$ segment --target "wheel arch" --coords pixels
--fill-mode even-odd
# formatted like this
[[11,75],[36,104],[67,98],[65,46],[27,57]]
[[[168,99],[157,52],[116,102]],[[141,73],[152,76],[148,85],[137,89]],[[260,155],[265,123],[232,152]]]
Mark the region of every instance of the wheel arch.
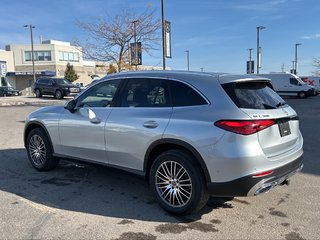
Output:
[[53,151],[53,146],[50,135],[45,126],[40,122],[32,122],[34,121],[30,122],[26,125],[24,132],[24,145],[26,149],[27,147],[27,139],[28,135],[33,129],[40,128],[45,132],[47,136],[52,149]]
[[165,138],[167,139],[162,139],[158,140],[149,146],[144,159],[144,170],[145,176],[148,181],[149,177],[149,173],[153,162],[158,155],[166,151],[173,149],[179,149],[184,150],[190,153],[191,155],[195,157],[196,161],[196,162],[199,166],[201,171],[203,174],[204,178],[207,183],[211,182],[210,174],[204,161],[200,154],[193,146],[186,142],[179,140],[175,139],[171,139]]

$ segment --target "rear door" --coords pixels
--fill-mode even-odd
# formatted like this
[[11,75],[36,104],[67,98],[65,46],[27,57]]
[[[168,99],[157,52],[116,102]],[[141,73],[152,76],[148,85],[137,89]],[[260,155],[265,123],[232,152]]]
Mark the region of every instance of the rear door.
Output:
[[260,145],[266,156],[271,160],[275,160],[280,156],[289,152],[297,146],[298,142],[301,138],[300,136],[298,116],[294,110],[274,91],[269,83],[265,81],[249,81],[251,82],[231,83],[233,87],[229,87],[229,91],[233,91],[233,99],[237,106],[251,118],[256,120],[267,119],[274,120],[275,124],[257,133]]
[[106,142],[107,154],[110,164],[117,166],[128,168],[140,171],[143,170],[143,166],[145,153],[150,144],[161,138],[167,126],[172,113],[172,109],[170,101],[168,86],[165,80],[157,79],[134,78],[132,79],[126,79],[127,83],[123,88],[118,107],[114,107],[106,123]]

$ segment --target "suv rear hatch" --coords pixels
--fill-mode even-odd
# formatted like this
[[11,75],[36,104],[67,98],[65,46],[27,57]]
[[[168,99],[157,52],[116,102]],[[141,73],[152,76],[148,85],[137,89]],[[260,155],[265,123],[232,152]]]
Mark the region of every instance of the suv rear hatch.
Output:
[[236,105],[253,120],[272,120],[273,122],[269,127],[257,132],[259,143],[264,153],[270,161],[276,160],[280,157],[294,150],[300,138],[299,123],[297,113],[274,91],[270,82],[266,80],[259,80],[255,79],[255,80],[236,82],[230,82],[222,85],[224,89]]

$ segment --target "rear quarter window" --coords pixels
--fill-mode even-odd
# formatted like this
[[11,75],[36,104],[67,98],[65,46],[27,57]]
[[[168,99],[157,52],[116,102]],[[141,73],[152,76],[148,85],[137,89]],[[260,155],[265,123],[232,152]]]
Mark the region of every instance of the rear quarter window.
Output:
[[173,106],[175,107],[190,106],[203,105],[207,105],[208,103],[207,102],[199,93],[189,86],[183,83],[176,81],[171,81],[170,85],[171,89],[171,93],[173,101]]
[[239,108],[256,109],[275,109],[287,103],[273,90],[272,85],[268,82],[242,82],[236,83],[234,82],[232,83],[223,84],[222,86],[226,92],[233,101]]

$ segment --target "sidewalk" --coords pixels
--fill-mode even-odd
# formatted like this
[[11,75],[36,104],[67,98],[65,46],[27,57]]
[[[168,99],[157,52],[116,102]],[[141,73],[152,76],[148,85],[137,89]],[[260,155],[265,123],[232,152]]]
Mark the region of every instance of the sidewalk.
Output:
[[71,97],[65,97],[64,99],[58,100],[52,97],[49,97],[37,98],[33,96],[11,96],[9,97],[0,97],[0,107],[11,106],[37,106],[56,105],[64,105],[66,101],[67,101],[73,98]]

